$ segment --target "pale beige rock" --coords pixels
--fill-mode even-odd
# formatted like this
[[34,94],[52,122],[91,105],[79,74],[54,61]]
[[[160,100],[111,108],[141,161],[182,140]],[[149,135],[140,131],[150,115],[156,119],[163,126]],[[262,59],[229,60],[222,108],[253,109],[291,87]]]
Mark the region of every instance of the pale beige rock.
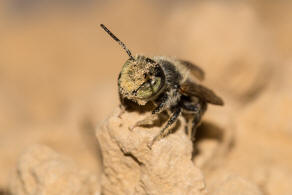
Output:
[[229,175],[221,184],[220,187],[211,195],[262,195],[262,193],[258,188],[257,186],[244,179],[241,178],[241,177],[233,175]]
[[135,112],[125,112],[119,119],[118,115],[121,109],[117,109],[114,113],[97,131],[97,137],[100,144],[103,156],[103,161],[104,169],[102,185],[102,191],[105,195],[112,194],[198,194],[196,195],[206,194],[204,179],[201,171],[195,166],[191,160],[192,152],[192,144],[184,131],[184,121],[181,119],[175,128],[176,131],[165,138],[155,143],[151,150],[147,146],[162,127],[154,126],[150,128],[144,128],[138,127],[131,132],[128,128],[146,115]]
[[[234,126],[232,118],[227,112],[222,112],[225,114],[215,118],[217,111],[212,109],[200,131],[205,131],[208,135],[198,138],[196,146],[199,150],[199,154],[195,155],[194,161],[191,160],[193,147],[191,142],[184,131],[185,120],[182,117],[174,129],[175,131],[163,139],[155,143],[151,150],[147,146],[158,133],[161,127],[155,125],[148,128],[139,127],[131,131],[127,129],[147,115],[136,112],[125,112],[120,115],[121,111],[118,107],[113,114],[96,130],[97,138],[100,144],[103,157],[104,172],[102,178],[102,193],[108,194],[206,194],[209,189],[211,194],[234,194],[261,195],[262,193],[258,187],[251,182],[233,174],[221,168],[234,140],[234,136],[232,133]],[[205,176],[210,177],[210,186],[205,186]]]
[[100,193],[99,187],[99,183],[96,176],[78,168],[71,160],[64,158],[46,146],[36,145],[27,150],[20,158],[14,178],[11,182],[10,189],[11,193],[17,195],[34,195],[38,194],[47,195],[75,195],[96,195]]

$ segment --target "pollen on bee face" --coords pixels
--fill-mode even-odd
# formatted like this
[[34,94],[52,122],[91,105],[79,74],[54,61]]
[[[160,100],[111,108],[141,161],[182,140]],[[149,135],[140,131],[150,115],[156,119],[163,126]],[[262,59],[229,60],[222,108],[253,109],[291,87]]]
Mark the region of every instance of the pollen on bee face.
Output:
[[[127,94],[128,98],[135,98],[135,93],[131,93],[137,90],[142,85],[146,82],[148,72],[154,65],[146,62],[145,57],[138,56],[136,61],[134,61],[128,60],[124,65],[121,72],[121,76],[119,79],[119,85],[122,89],[123,95]],[[128,97],[132,95],[129,94],[133,94],[132,97]]]

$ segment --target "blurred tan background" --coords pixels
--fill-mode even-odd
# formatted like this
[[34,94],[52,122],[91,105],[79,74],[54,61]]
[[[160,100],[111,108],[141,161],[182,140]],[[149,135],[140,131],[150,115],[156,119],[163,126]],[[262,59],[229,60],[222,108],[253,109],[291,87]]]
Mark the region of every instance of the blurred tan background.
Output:
[[[266,194],[288,194],[292,192],[290,185],[292,181],[292,125],[290,125],[292,104],[291,86],[292,62],[291,54],[292,48],[292,1],[253,0],[245,1],[194,1],[188,0],[180,1],[152,0],[148,1],[58,0],[1,0],[0,5],[0,186],[0,191],[7,188],[10,174],[16,166],[17,158],[26,146],[36,143],[46,144],[61,153],[70,157],[89,170],[100,173],[100,163],[93,129],[105,119],[118,104],[117,85],[117,76],[128,55],[99,26],[100,22],[104,24],[124,42],[134,54],[141,53],[149,56],[158,55],[174,56],[192,61],[201,66],[206,71],[206,84],[223,97],[226,103],[225,108],[212,108],[220,115],[224,115],[235,124],[238,143],[229,161],[233,170],[254,181],[263,188]],[[260,175],[245,175],[247,166],[250,172],[260,167]],[[264,182],[265,174],[274,179]],[[268,168],[262,168],[265,163],[269,164]]]

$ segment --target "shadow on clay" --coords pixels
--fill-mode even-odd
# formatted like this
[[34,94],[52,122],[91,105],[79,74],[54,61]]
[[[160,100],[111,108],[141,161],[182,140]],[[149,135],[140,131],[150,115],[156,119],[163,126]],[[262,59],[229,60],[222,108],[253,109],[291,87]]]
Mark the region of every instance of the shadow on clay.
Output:
[[143,105],[139,105],[136,103],[127,99],[123,99],[125,100],[121,100],[122,105],[125,106],[127,112],[139,112],[140,114],[149,113],[147,112],[152,112],[154,110],[155,106],[154,107],[153,103],[149,102],[147,104]]
[[[208,121],[203,121],[201,125],[198,128],[196,134],[196,138],[194,142],[193,143],[193,151],[192,158],[193,160],[196,156],[200,155],[201,151],[197,148],[199,148],[198,146],[202,141],[207,140],[213,140],[219,143],[219,147],[221,145],[223,145],[224,140],[226,131],[224,129],[213,123]],[[230,150],[233,148],[234,144],[234,142],[232,142],[231,144],[230,142],[228,149]]]
[[8,191],[4,189],[0,189],[0,195],[10,195],[12,194],[8,192]]
[[141,125],[141,127],[149,128],[158,127],[163,127],[166,122],[169,118],[168,113],[167,115],[166,111],[163,112],[158,115],[157,114],[157,119],[154,120],[152,124],[149,124]]
[[[141,114],[145,114],[150,113],[155,109],[155,105],[151,102],[149,102],[145,105],[139,105],[136,103],[126,99],[125,98],[122,102],[123,106],[125,106],[127,112],[137,112]],[[148,128],[159,127],[163,128],[164,125],[166,125],[166,123],[169,118],[169,116],[166,111],[165,111],[158,114],[158,118],[154,120],[152,124],[148,124],[142,125],[140,126],[143,127]],[[173,127],[170,128],[169,134],[176,132],[177,129],[179,129],[181,122],[178,120]]]

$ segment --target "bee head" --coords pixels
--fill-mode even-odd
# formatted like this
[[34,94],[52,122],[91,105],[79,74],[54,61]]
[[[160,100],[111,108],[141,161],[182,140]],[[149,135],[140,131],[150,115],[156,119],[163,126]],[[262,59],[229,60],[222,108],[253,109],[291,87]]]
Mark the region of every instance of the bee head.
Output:
[[158,95],[163,87],[165,82],[165,76],[163,71],[160,65],[153,60],[149,58],[139,55],[138,55],[133,59],[128,59],[124,65],[120,74],[119,81],[118,80],[119,86],[120,94],[141,104],[146,104],[150,100]]
[[151,59],[140,55],[138,55],[134,58],[129,50],[122,41],[121,41],[108,29],[101,23],[101,26],[114,40],[118,42],[127,53],[129,58],[124,64],[118,80],[120,94],[124,97],[133,100],[142,105],[146,104],[150,100],[158,95],[163,87],[165,82],[165,76],[163,71],[161,67],[158,63]]

